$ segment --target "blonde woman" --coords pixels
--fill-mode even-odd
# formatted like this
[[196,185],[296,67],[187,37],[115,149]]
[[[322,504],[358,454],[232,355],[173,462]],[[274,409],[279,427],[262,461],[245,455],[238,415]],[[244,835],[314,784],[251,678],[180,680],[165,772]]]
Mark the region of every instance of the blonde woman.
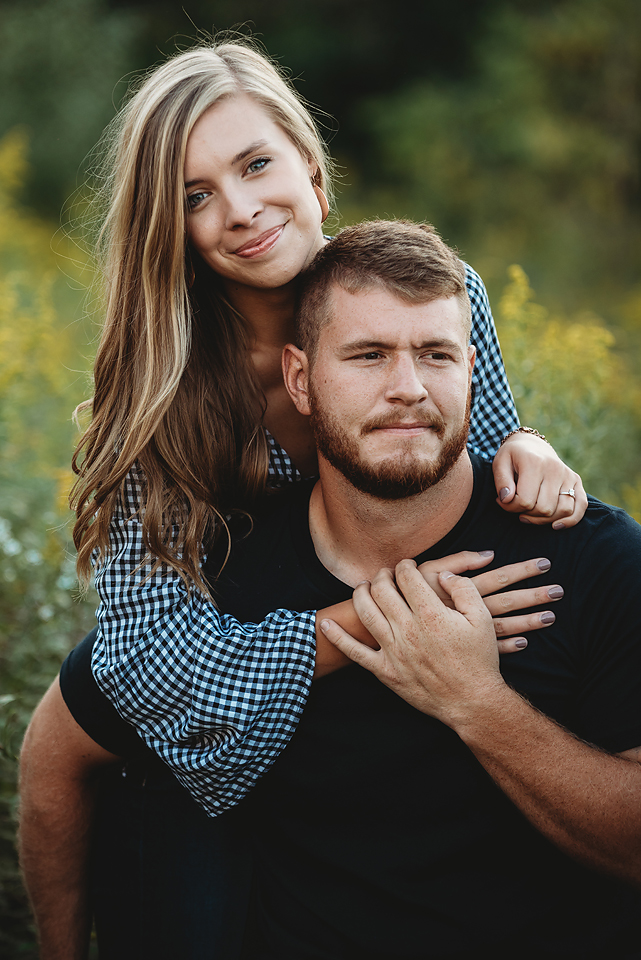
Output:
[[[237,509],[249,510],[264,489],[315,473],[315,449],[306,423],[286,395],[281,372],[281,349],[292,337],[296,278],[324,243],[322,226],[331,200],[330,161],[310,114],[296,93],[264,55],[244,43],[215,43],[184,52],[157,68],[131,97],[109,131],[104,223],[101,235],[106,301],[104,330],[96,358],[91,420],[73,460],[78,477],[73,496],[79,574],[87,580],[93,557],[100,602],[92,668],[99,687],[212,816],[236,804],[289,741],[300,715],[313,677],[342,665],[342,657],[316,629],[316,612],[277,611],[260,624],[242,624],[218,612],[200,568],[214,538],[225,535],[225,517]],[[520,433],[482,281],[468,267],[467,283],[473,310],[472,340],[477,350],[470,447],[490,459],[508,433],[494,463],[497,495],[503,506],[531,522],[577,523],[587,505],[579,479],[534,432]],[[350,602],[322,612],[354,633],[364,634]],[[497,626],[508,635],[543,625],[531,614]],[[445,561],[456,572],[484,565],[488,557],[462,555]]]

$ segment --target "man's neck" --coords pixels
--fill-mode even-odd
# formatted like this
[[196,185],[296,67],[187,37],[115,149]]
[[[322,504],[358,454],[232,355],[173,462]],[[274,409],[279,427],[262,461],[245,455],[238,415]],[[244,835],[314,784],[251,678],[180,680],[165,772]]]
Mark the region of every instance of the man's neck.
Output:
[[323,459],[319,465],[320,479],[312,493],[309,513],[310,529],[316,552],[323,565],[337,578],[352,586],[365,579],[370,579],[383,567],[394,567],[402,559],[416,556],[438,543],[456,524],[463,515],[471,499],[473,488],[473,469],[468,455],[466,450],[444,479],[421,494],[399,501],[382,500],[359,491]]

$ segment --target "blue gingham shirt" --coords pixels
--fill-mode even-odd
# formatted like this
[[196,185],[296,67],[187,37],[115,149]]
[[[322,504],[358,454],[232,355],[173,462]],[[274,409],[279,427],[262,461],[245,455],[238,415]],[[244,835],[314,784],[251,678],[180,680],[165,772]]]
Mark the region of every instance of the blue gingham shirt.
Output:
[[[129,476],[110,527],[110,554],[96,569],[96,587],[101,601],[97,613],[100,632],[94,647],[92,665],[99,686],[126,720],[133,724],[149,746],[156,751],[209,814],[214,816],[238,803],[283,750],[295,730],[309,692],[315,661],[315,612],[276,611],[259,624],[243,624],[220,612],[196,590],[189,592],[176,572],[165,566],[152,574],[137,513],[139,491],[135,469]],[[519,424],[506,376],[485,287],[476,273],[467,266],[467,285],[472,307],[472,342],[477,348],[469,448],[476,453],[491,460],[503,436]],[[270,436],[270,484],[275,487],[301,478],[286,453]]]

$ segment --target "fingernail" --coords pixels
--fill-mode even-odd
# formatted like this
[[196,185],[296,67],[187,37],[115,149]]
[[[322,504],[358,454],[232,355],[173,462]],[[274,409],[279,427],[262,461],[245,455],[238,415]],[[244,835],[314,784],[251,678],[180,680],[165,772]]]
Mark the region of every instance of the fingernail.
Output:
[[325,633],[330,629],[330,623],[328,620],[325,620],[321,621],[320,626],[321,630]]
[[454,575],[452,572],[448,571],[442,571],[440,575],[443,579],[448,579],[453,577]]
[[520,649],[527,647],[528,643],[527,639],[523,638],[519,639],[515,641],[515,646]]
[[565,524],[561,521],[557,521],[552,524],[552,529],[557,530],[565,529]]
[[499,498],[502,503],[509,495],[510,495],[511,491],[509,487],[503,487],[499,492]]
[[478,551],[478,554],[483,557],[490,557],[494,555],[494,551],[492,550],[481,550],[483,551]]
[[520,522],[524,523],[525,524],[529,524],[531,523],[530,519],[522,515],[519,518]]
[[359,586],[364,584],[368,584],[371,582],[368,580],[362,580],[357,583],[356,586]]
[[562,587],[557,585],[551,587],[548,591],[548,597],[551,599],[561,599],[564,595],[564,591]]
[[551,568],[551,562],[547,558],[543,558],[537,561],[537,567],[541,572],[545,572]]
[[556,618],[552,612],[545,612],[540,615],[540,622],[546,625],[552,624]]

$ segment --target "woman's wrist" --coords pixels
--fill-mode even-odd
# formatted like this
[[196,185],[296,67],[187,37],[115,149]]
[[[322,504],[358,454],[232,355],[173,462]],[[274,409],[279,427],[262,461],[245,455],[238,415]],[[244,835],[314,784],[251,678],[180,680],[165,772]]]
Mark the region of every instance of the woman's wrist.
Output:
[[537,437],[548,443],[549,443],[544,435],[534,428],[526,426],[519,426],[508,433],[503,437],[499,445],[499,448],[505,444],[510,438],[518,434],[525,434]]

